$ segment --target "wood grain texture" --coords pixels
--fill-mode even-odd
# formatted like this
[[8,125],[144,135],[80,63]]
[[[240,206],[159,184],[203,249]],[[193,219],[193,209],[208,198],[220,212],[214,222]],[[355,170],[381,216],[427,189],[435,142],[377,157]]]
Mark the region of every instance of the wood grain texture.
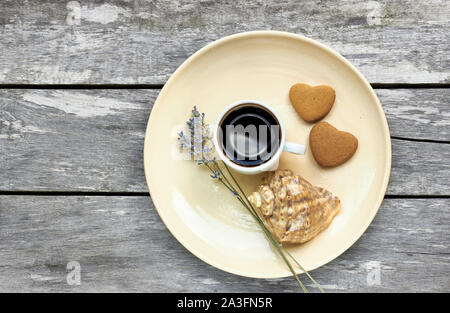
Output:
[[[143,172],[142,151],[147,120],[158,90],[0,90],[0,169],[0,191],[86,191],[117,192],[146,192],[147,188]],[[450,164],[445,160],[450,160],[450,145],[430,142],[417,142],[393,139],[392,144],[393,158],[391,180],[387,194],[404,195],[449,195]],[[448,140],[450,127],[450,107],[448,103],[450,90],[446,89],[414,90],[377,90],[384,106],[393,136],[413,138],[426,138]]]
[[450,89],[374,89],[379,98],[388,120],[391,136],[424,140],[432,140],[450,142]]
[[238,32],[267,29],[286,31],[311,37],[335,49],[351,61],[371,82],[386,83],[450,83],[450,48],[448,44],[450,40],[449,25],[450,3],[446,1],[414,1],[410,0],[388,1],[300,1],[292,0],[269,2],[257,0],[223,1],[168,0],[148,1],[140,0],[78,1],[2,0],[0,7],[0,84],[103,84],[107,83],[130,84],[163,84],[172,72],[190,55],[213,40]]
[[[211,267],[188,252],[167,230],[153,207],[149,197],[82,197],[0,196],[0,291],[78,292],[87,291],[203,292],[298,292],[298,287],[292,278],[261,280],[239,277]],[[450,237],[448,231],[450,220],[450,199],[386,199],[374,221],[367,231],[355,245],[334,261],[311,273],[327,292],[351,291],[355,292],[402,291],[409,292],[450,291]],[[71,261],[78,261],[81,267],[81,285],[73,286],[66,284],[67,265]],[[368,285],[367,276],[377,265],[380,269],[380,285]],[[308,282],[310,289],[317,290]]]

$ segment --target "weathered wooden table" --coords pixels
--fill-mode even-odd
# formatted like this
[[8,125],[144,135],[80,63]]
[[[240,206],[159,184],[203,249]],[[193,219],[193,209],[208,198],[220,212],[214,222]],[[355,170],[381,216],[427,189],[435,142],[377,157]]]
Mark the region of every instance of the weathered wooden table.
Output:
[[[161,221],[148,194],[142,166],[142,150],[146,123],[154,101],[165,81],[183,60],[208,42],[236,32],[261,29],[283,30],[305,35],[323,42],[347,57],[371,82],[383,105],[391,129],[393,158],[391,180],[385,199],[375,220],[359,241],[342,256],[312,273],[326,291],[450,291],[450,56],[450,1],[302,1],[288,0],[272,4],[258,0],[236,1],[79,1],[1,0],[0,8],[0,291],[162,291],[273,292],[298,291],[293,279],[258,280],[240,277],[213,268],[192,255],[172,237]],[[80,285],[73,274],[78,263],[81,269]]]

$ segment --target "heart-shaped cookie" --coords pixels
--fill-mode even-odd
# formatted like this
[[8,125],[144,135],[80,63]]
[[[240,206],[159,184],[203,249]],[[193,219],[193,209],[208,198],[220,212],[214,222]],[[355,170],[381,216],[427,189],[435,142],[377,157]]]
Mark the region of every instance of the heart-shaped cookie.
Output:
[[313,87],[306,84],[299,83],[291,86],[289,93],[290,100],[297,113],[299,114],[301,118],[308,122],[315,122],[323,118],[331,109],[335,100],[335,91],[331,86],[322,85]]
[[339,165],[345,162],[351,158],[355,152],[358,146],[358,141],[356,137],[350,133],[342,131],[340,131],[327,122],[319,122],[311,129],[309,138],[310,148],[314,157],[318,164],[325,167],[330,167]]

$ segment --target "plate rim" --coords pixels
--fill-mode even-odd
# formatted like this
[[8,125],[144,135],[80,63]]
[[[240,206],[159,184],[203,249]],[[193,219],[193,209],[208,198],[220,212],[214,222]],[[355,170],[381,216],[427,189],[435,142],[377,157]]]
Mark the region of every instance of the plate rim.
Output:
[[[390,179],[392,158],[392,151],[390,131],[386,116],[379,100],[376,94],[367,79],[361,74],[357,68],[339,53],[331,48],[315,40],[302,35],[292,33],[283,31],[267,30],[257,30],[253,31],[241,32],[226,36],[211,42],[198,50],[186,59],[171,75],[164,85],[154,103],[149,116],[145,133],[143,152],[143,161],[145,178],[151,199],[158,214],[166,227],[179,243],[191,253],[201,260],[214,267],[229,273],[252,278],[282,278],[291,276],[291,273],[281,274],[272,273],[257,275],[241,271],[225,266],[213,261],[201,253],[197,251],[185,241],[181,235],[167,222],[158,202],[152,193],[151,182],[149,171],[146,165],[147,153],[150,153],[149,149],[150,125],[154,119],[159,106],[159,99],[165,95],[167,89],[171,82],[177,78],[180,72],[196,59],[209,50],[217,46],[226,42],[249,36],[279,36],[295,40],[299,40],[315,46],[326,51],[348,66],[351,71],[360,79],[368,90],[376,105],[377,112],[381,120],[384,125],[383,130],[386,141],[386,151],[385,156],[386,162],[382,186],[376,202],[375,209],[371,217],[367,221],[344,246],[335,253],[326,258],[324,258],[314,267],[306,270],[309,272],[319,268],[335,259],[352,247],[356,242],[364,233],[373,221],[384,199]],[[303,274],[302,270],[296,268],[296,274]]]

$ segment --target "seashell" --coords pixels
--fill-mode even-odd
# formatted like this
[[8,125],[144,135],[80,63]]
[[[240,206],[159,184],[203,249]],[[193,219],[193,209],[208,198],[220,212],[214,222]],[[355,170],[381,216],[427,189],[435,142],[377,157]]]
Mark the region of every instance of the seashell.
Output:
[[294,175],[292,171],[288,170],[278,170],[270,173],[263,180],[263,184],[258,187],[257,191],[252,193],[248,198],[269,229],[277,238],[281,243],[303,243],[312,239],[329,226],[334,218],[341,211],[341,204],[339,199],[326,189],[314,186],[300,176]]

